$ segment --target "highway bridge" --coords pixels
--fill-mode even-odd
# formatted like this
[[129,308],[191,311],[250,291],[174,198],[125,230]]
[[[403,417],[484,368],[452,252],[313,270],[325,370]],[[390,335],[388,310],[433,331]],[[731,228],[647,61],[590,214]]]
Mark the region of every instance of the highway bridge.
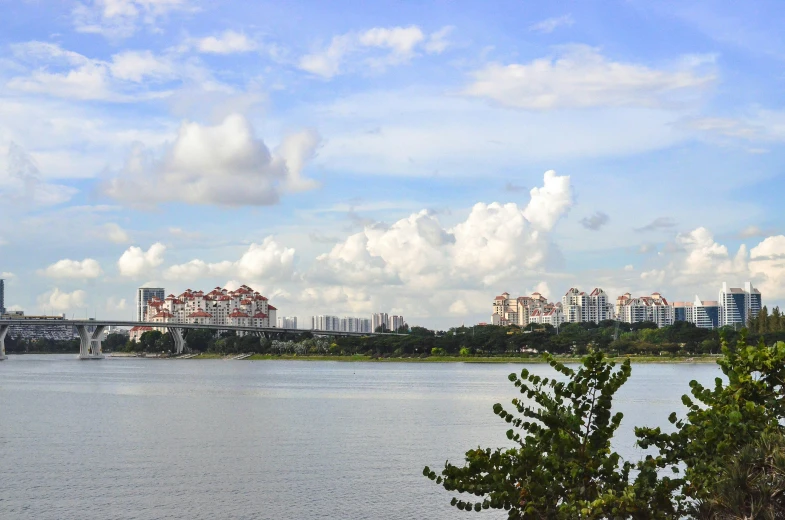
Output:
[[0,323],[0,360],[6,359],[5,350],[5,338],[11,326],[29,326],[52,327],[74,326],[80,339],[80,359],[104,359],[101,347],[105,327],[132,327],[137,326],[167,329],[173,338],[176,352],[180,354],[184,351],[185,345],[184,330],[189,329],[206,329],[216,331],[231,331],[252,333],[265,337],[272,337],[287,334],[301,334],[306,331],[318,336],[360,336],[385,335],[391,333],[371,333],[332,331],[278,328],[274,327],[262,327],[219,325],[212,325],[192,323],[133,322],[129,321],[103,320],[22,319],[2,319]]

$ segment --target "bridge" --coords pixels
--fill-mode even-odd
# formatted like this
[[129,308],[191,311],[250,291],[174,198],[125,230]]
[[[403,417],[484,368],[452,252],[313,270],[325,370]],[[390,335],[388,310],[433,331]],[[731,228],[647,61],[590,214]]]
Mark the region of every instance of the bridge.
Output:
[[8,359],[5,353],[5,338],[11,326],[55,326],[62,327],[73,326],[76,330],[80,339],[80,359],[104,359],[101,347],[105,327],[132,327],[136,326],[156,328],[166,328],[173,337],[176,353],[180,354],[184,351],[185,343],[184,331],[188,329],[206,329],[216,331],[231,331],[252,333],[265,337],[287,334],[301,334],[308,331],[317,336],[360,336],[387,335],[392,333],[372,333],[295,329],[290,329],[271,327],[261,327],[183,323],[139,322],[107,320],[71,320],[33,319],[2,319],[0,323],[0,360]]

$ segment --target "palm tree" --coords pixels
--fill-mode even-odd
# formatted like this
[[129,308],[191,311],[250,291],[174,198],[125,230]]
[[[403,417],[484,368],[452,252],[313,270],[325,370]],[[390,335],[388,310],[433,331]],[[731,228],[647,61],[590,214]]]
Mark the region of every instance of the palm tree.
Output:
[[694,517],[703,520],[785,520],[785,436],[780,432],[763,435],[758,439],[743,448],[720,469],[716,483],[710,493],[710,497],[697,505]]

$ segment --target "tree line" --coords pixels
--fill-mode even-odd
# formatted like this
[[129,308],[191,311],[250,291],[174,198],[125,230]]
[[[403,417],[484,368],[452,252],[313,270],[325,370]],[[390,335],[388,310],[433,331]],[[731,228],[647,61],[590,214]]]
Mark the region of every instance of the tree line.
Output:
[[[484,325],[454,327],[442,332],[417,326],[399,329],[396,334],[373,336],[330,337],[324,342],[316,342],[312,332],[305,330],[297,334],[278,335],[275,340],[251,334],[239,335],[232,331],[216,332],[204,329],[186,330],[185,339],[188,351],[227,354],[240,353],[318,355],[363,355],[375,357],[420,357],[443,356],[478,357],[510,356],[529,357],[546,353],[581,356],[593,350],[618,355],[652,355],[689,356],[720,353],[720,338],[723,333],[732,343],[740,337],[740,331],[730,326],[712,330],[700,328],[689,322],[677,322],[670,326],[659,328],[653,322],[629,323],[607,320],[599,323],[588,322],[563,324],[557,328],[547,325],[530,324],[524,327]],[[123,352],[170,353],[175,348],[171,334],[147,330],[136,343],[122,334],[108,334],[102,345],[105,352]],[[758,315],[748,323],[749,340],[755,342],[761,339],[768,344],[785,340],[785,317],[776,306],[770,313],[765,306]],[[41,352],[66,353],[79,351],[79,341],[31,340],[6,338],[6,346],[8,353]]]

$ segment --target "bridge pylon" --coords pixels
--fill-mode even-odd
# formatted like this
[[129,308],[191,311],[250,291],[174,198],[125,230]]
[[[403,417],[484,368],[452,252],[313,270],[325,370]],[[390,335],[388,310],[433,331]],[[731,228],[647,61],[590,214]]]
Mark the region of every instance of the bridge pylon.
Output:
[[177,327],[168,327],[168,330],[171,335],[174,341],[175,350],[176,354],[182,354],[185,348],[184,329]]
[[[80,338],[80,352],[79,359],[104,359],[101,346],[103,333],[105,326],[101,325],[94,326],[86,325],[75,325]],[[94,330],[89,331],[87,327],[94,327]]]
[[7,359],[5,352],[5,338],[7,334],[9,329],[9,325],[0,325],[0,361]]

